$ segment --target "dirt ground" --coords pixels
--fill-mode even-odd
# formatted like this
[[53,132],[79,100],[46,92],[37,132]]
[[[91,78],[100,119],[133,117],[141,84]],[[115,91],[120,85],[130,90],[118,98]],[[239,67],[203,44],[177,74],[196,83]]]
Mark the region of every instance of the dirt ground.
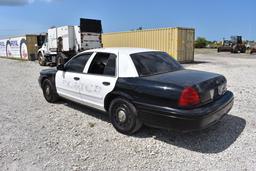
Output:
[[42,170],[256,170],[256,115],[255,111],[256,99],[256,55],[219,53],[214,50],[196,50],[195,64],[185,64],[185,68],[214,72],[225,75],[228,81],[228,87],[235,95],[235,105],[228,115],[223,118],[221,122],[207,130],[184,134],[171,131],[143,127],[140,132],[132,136],[126,136],[116,132],[109,122],[107,114],[67,101],[62,101],[56,104],[50,104],[45,101],[37,81],[39,75],[39,71],[46,67],[41,67],[35,62],[27,62],[5,59],[0,59],[0,166],[1,170],[29,170],[33,171]]

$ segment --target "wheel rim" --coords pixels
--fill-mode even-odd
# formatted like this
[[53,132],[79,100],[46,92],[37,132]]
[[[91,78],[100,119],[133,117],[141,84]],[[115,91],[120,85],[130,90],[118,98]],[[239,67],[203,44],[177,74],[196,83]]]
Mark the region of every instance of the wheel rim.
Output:
[[39,64],[43,64],[43,57],[40,53],[39,55],[39,59],[37,60],[39,60]]
[[124,131],[129,130],[131,129],[133,124],[132,123],[132,119],[130,114],[129,113],[130,111],[128,107],[124,104],[119,104],[115,106],[114,111],[114,116],[113,118],[116,125],[118,129],[122,130]]
[[126,115],[125,111],[121,110],[120,109],[117,113],[118,118],[119,122],[124,123],[126,119]]

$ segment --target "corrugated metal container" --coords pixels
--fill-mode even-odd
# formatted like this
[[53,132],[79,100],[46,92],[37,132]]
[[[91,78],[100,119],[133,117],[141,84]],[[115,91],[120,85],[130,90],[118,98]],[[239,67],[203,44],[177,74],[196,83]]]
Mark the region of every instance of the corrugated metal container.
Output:
[[26,35],[26,39],[28,54],[28,59],[31,60],[35,60],[36,58],[37,53],[38,49],[38,46],[36,46],[38,43],[38,35]]
[[147,48],[159,50],[167,52],[176,59],[181,62],[190,62],[194,61],[194,48],[195,30],[188,28],[160,28],[162,29],[157,29],[143,30],[124,32],[110,33],[106,33],[102,35],[102,41],[104,47],[132,47]]

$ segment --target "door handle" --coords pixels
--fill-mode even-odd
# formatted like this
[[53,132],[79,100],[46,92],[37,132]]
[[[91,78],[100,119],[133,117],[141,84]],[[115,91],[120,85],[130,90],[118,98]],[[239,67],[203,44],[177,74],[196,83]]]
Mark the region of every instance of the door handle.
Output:
[[75,78],[73,79],[77,81],[81,79],[78,77],[74,77]]
[[110,82],[103,82],[102,84],[106,86],[109,86],[110,84]]

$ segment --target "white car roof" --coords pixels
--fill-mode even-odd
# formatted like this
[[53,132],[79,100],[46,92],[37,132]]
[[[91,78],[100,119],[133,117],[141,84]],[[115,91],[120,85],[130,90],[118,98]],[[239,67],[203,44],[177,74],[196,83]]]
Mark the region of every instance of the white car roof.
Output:
[[130,56],[132,54],[137,53],[148,52],[157,51],[157,50],[141,48],[127,48],[123,47],[119,48],[119,47],[117,48],[105,48],[93,49],[82,52],[81,54],[89,52],[96,52],[111,53],[116,54],[118,57],[118,69],[117,67],[118,73],[118,77],[138,77],[139,75],[133,62]]
[[111,48],[103,48],[93,49],[82,52],[82,53],[91,52],[101,52],[112,53],[116,52],[130,55],[131,54],[144,52],[153,51],[157,51],[157,50],[142,48],[137,48],[121,47],[115,47]]

